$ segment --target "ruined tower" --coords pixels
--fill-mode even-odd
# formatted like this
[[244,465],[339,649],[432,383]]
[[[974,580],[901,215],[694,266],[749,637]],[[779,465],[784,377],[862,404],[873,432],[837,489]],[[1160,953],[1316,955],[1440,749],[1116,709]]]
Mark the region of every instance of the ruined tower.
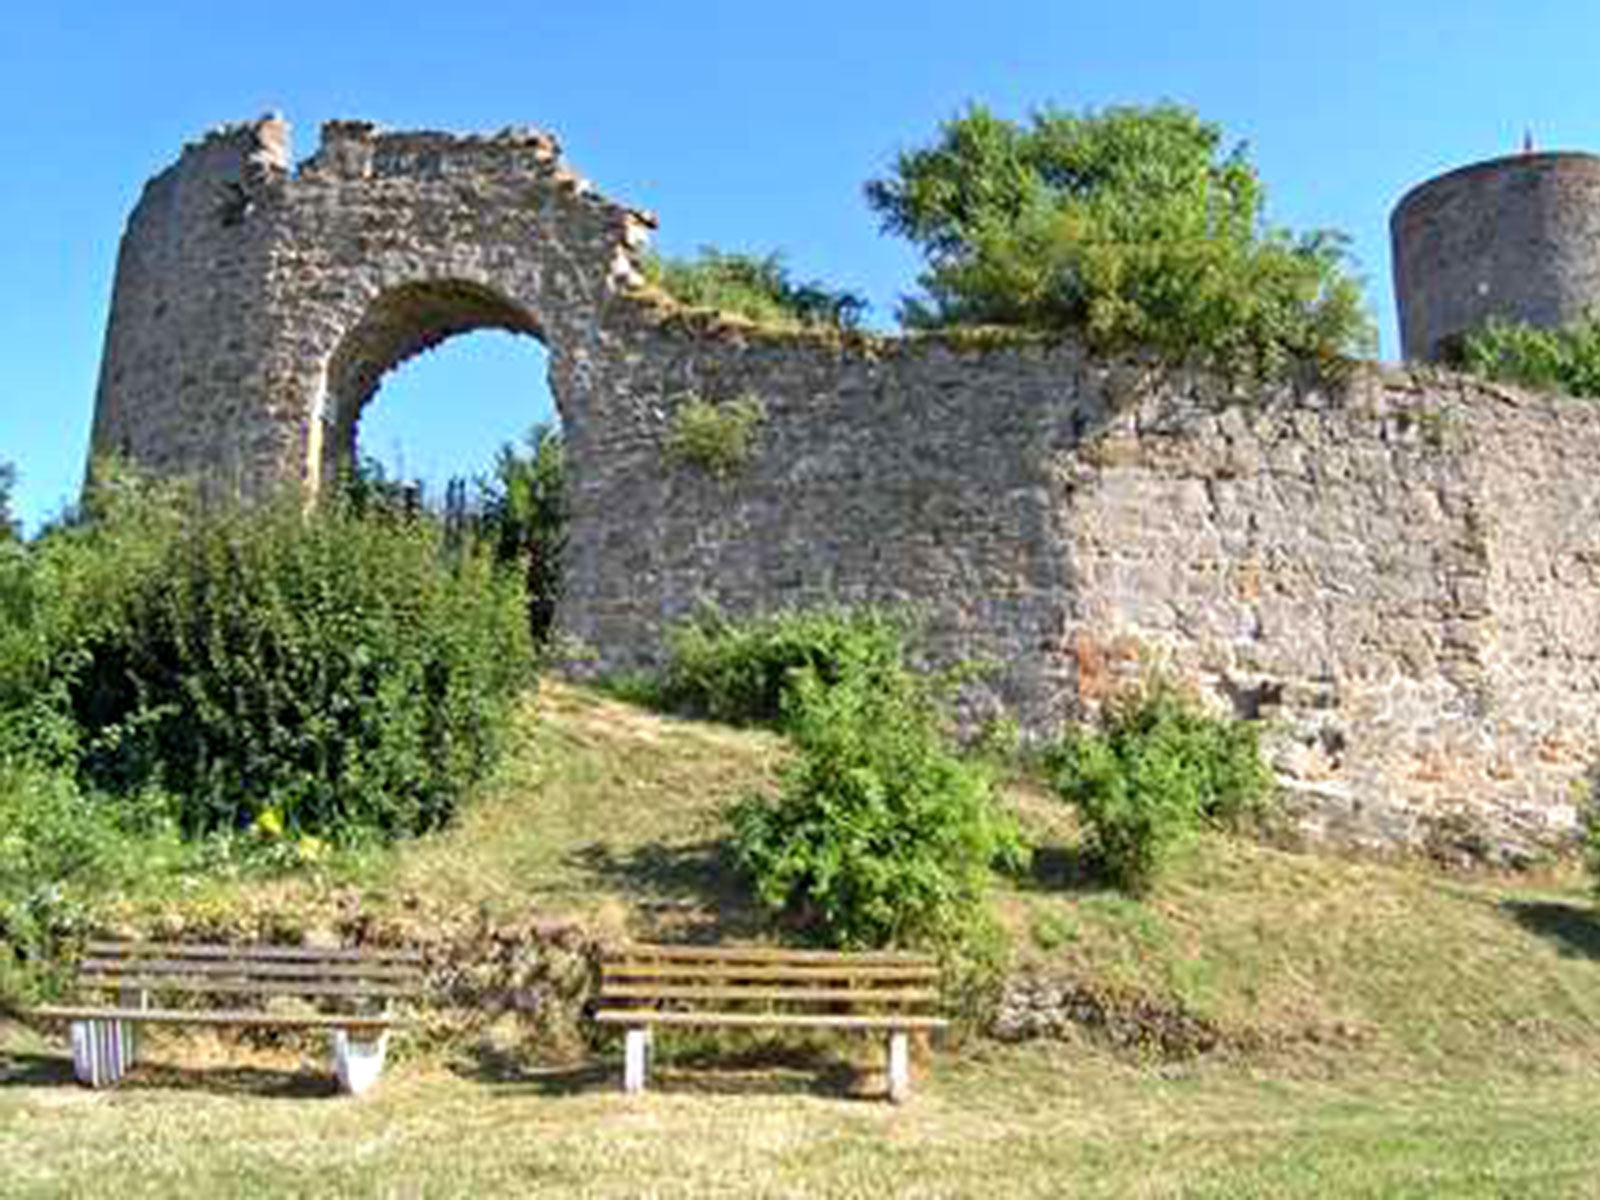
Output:
[[388,369],[453,335],[490,327],[537,337],[550,351],[551,389],[570,440],[585,437],[594,398],[584,365],[597,335],[599,311],[636,276],[630,256],[652,222],[649,217],[603,199],[563,164],[553,137],[518,128],[490,136],[381,131],[366,121],[329,121],[315,156],[293,168],[286,122],[273,116],[219,129],[185,148],[177,162],[148,182],[123,235],[97,397],[92,452],[120,454],[139,466],[167,474],[198,474],[252,496],[295,480],[314,493],[350,451],[359,415]]
[[1397,203],[1391,218],[1394,280],[1405,360],[1437,360],[1446,354],[1454,340],[1493,317],[1550,328],[1578,319],[1590,307],[1600,307],[1600,155],[1566,152],[1517,154],[1461,167],[1416,186]]

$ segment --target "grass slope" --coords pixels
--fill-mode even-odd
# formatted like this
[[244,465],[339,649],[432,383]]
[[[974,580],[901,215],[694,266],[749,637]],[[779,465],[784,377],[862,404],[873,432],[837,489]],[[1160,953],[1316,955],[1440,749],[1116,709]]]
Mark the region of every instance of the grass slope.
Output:
[[[851,1100],[826,1059],[723,1055],[709,1071],[689,1054],[667,1055],[656,1094],[634,1101],[614,1094],[614,1063],[476,1072],[433,1057],[405,1062],[362,1102],[328,1099],[320,1070],[242,1048],[171,1044],[116,1093],[75,1089],[60,1046],[16,1025],[0,1025],[0,1178],[6,1195],[476,1194],[835,1195],[1590,1195],[1600,1159],[1592,1137],[1595,1064],[1600,1060],[1600,932],[1580,879],[1556,871],[1543,878],[1445,877],[1419,868],[1296,854],[1227,839],[1206,839],[1151,896],[1138,902],[1097,888],[1080,867],[1073,824],[1048,797],[1021,782],[1006,791],[1041,846],[1032,876],[1003,887],[998,904],[1021,968],[1195,1015],[1230,1033],[1225,1052],[1181,1062],[1110,1053],[1091,1035],[1011,1047],[976,1041],[934,1056],[906,1110]],[[774,736],[659,718],[575,687],[551,683],[528,708],[523,745],[452,830],[398,850],[279,881],[210,881],[184,897],[130,898],[122,918],[178,907],[308,909],[356,890],[376,910],[416,902],[497,912],[566,914],[647,937],[705,925],[722,937],[757,935],[760,922],[718,853],[720,807],[748,789],[770,786],[784,747]]]

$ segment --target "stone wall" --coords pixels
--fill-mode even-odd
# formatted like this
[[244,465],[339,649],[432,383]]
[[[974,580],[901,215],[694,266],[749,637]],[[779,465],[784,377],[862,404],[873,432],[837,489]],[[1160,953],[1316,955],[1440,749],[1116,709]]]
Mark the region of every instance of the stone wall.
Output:
[[[317,156],[291,171],[280,121],[215,134],[150,184],[123,241],[94,441],[163,472],[201,472],[253,494],[287,480],[315,491],[350,448],[358,413],[396,362],[460,331],[497,326],[541,338],[571,454],[572,535],[559,626],[592,648],[591,670],[643,665],[659,656],[664,629],[707,601],[737,613],[825,602],[912,603],[924,612],[930,658],[990,662],[994,672],[965,697],[969,720],[1005,712],[1042,737],[1155,660],[1195,683],[1221,709],[1269,719],[1271,750],[1303,827],[1313,835],[1378,847],[1403,845],[1511,859],[1572,834],[1575,790],[1591,770],[1600,686],[1600,621],[1592,575],[1600,561],[1599,493],[1587,479],[1600,439],[1591,407],[1437,375],[1362,370],[1338,387],[1236,395],[1215,381],[1132,361],[1092,362],[1073,345],[1024,339],[910,339],[775,332],[680,309],[640,288],[634,258],[651,218],[601,199],[565,167],[547,135],[514,131],[488,138],[383,133],[357,122],[329,125]],[[763,409],[749,462],[722,477],[666,453],[674,412],[692,398],[721,404],[754,397]]]

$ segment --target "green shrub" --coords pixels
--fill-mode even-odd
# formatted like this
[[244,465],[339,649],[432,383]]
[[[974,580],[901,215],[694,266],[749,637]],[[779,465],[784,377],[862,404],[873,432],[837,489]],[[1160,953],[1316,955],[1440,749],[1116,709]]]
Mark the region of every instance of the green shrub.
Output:
[[61,958],[61,948],[90,933],[96,904],[177,866],[180,849],[166,798],[149,794],[116,802],[88,797],[65,775],[14,763],[0,766],[0,1001],[18,1001],[52,985],[51,967]]
[[1158,681],[1107,703],[1100,729],[1071,731],[1046,757],[1046,767],[1056,792],[1076,806],[1107,880],[1134,893],[1149,888],[1173,853],[1204,824],[1229,824],[1258,809],[1267,795],[1271,777],[1260,756],[1257,729],[1253,724],[1210,716],[1169,684]]
[[1463,337],[1458,349],[1449,355],[1461,368],[1484,377],[1582,397],[1600,397],[1600,316],[1592,313],[1570,325],[1554,330],[1495,320]]
[[798,753],[785,769],[778,801],[748,798],[730,811],[736,860],[752,879],[762,903],[783,915],[808,940],[844,947],[953,945],[968,939],[984,922],[983,902],[992,864],[1021,854],[1016,834],[995,808],[988,778],[979,767],[962,761],[943,744],[933,704],[921,682],[907,675],[884,677],[850,669],[830,684],[814,667],[792,672],[785,700],[785,723]]
[[673,411],[663,445],[668,461],[697,467],[720,479],[726,478],[749,461],[758,427],[764,415],[764,409],[759,400],[750,396],[719,404],[689,395]]
[[706,245],[690,260],[649,255],[643,262],[645,278],[681,302],[693,306],[713,308],[768,325],[852,329],[858,326],[868,306],[863,297],[849,291],[832,289],[818,281],[797,283],[792,280],[780,254],[759,255],[724,251]]
[[669,633],[668,660],[656,689],[660,701],[666,708],[731,724],[778,726],[785,720],[785,697],[795,672],[811,669],[825,685],[854,674],[881,681],[904,672],[906,621],[882,611],[829,609],[782,612],[738,623],[709,608]]
[[472,545],[450,549],[437,520],[380,513],[360,517],[348,504],[331,502],[308,518],[293,500],[248,510],[191,502],[160,488],[98,495],[87,522],[53,533],[32,548],[22,600],[32,611],[26,623],[2,636],[19,648],[18,659],[0,672],[8,746],[42,740],[88,792],[122,796],[158,789],[174,796],[175,816],[187,834],[245,829],[264,821],[286,832],[350,840],[415,833],[446,821],[465,787],[488,770],[531,662],[521,582]]

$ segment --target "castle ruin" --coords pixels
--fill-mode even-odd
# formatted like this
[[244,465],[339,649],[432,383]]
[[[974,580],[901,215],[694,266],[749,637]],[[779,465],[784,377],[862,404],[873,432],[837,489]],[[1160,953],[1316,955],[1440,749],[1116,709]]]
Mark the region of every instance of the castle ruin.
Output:
[[[123,238],[94,423],[94,450],[258,495],[288,483],[316,493],[350,452],[356,421],[387,370],[422,349],[470,329],[504,328],[542,341],[570,455],[570,542],[558,626],[594,650],[594,670],[643,665],[658,658],[666,628],[708,600],[733,613],[830,602],[917,605],[933,658],[993,665],[966,698],[971,719],[1004,712],[1043,737],[1154,656],[1230,711],[1268,719],[1273,760],[1301,826],[1311,835],[1376,847],[1411,845],[1513,860],[1572,836],[1600,732],[1600,420],[1591,405],[1442,374],[1362,367],[1340,383],[1235,394],[1221,381],[1136,360],[1097,361],[1066,340],[903,337],[770,330],[676,306],[640,287],[636,260],[653,220],[594,194],[543,133],[516,130],[485,137],[381,132],[367,123],[331,122],[312,158],[292,166],[284,123],[272,118],[208,135],[148,184]],[[664,452],[674,410],[691,398],[718,403],[754,396],[763,409],[750,462],[725,476],[698,470]],[[1422,248],[1405,269],[1425,292],[1430,262],[1452,256],[1441,210],[1414,200],[1396,220],[1397,237]],[[1454,309],[1416,300],[1407,351],[1427,353],[1458,327]]]

